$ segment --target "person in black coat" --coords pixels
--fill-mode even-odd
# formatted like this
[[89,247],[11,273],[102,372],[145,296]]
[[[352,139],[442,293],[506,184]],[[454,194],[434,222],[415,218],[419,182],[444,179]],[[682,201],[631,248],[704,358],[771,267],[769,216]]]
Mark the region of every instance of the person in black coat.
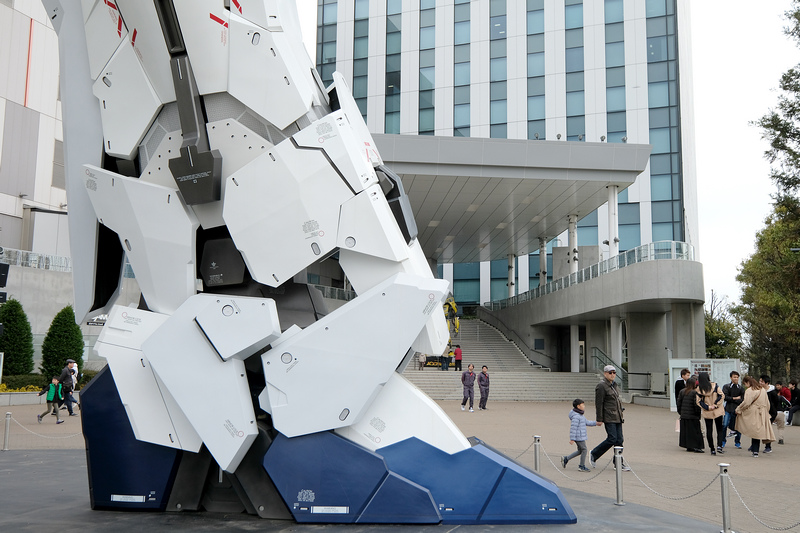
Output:
[[704,444],[702,434],[700,421],[701,415],[701,410],[696,401],[696,387],[697,383],[696,378],[692,377],[687,380],[685,386],[681,391],[676,401],[678,412],[680,416],[680,423],[679,446],[686,448],[686,452],[704,453]]

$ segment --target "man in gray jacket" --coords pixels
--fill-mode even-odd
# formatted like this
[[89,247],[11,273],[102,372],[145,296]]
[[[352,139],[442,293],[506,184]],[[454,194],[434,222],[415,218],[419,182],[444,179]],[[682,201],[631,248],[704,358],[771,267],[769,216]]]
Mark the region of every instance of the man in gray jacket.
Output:
[[[597,385],[595,390],[596,420],[603,423],[608,437],[590,452],[590,461],[592,468],[596,466],[595,462],[607,451],[614,446],[623,446],[623,434],[622,425],[624,421],[623,416],[624,409],[620,397],[618,388],[615,382],[616,374],[616,368],[612,365],[606,365],[603,370],[604,380]],[[629,467],[623,462],[622,471],[630,471]]]

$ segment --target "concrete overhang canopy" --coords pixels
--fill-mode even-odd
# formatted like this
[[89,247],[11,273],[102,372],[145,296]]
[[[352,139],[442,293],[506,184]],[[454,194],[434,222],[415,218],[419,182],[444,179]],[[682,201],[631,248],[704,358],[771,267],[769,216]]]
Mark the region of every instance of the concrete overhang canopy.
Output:
[[374,139],[387,166],[400,175],[412,206],[419,232],[419,239],[426,256],[441,263],[465,263],[505,258],[508,254],[521,255],[537,251],[540,236],[550,240],[568,228],[567,215],[576,214],[580,219],[608,201],[608,186],[617,185],[620,191],[631,185],[648,164],[651,146],[638,144],[543,141],[374,134]]

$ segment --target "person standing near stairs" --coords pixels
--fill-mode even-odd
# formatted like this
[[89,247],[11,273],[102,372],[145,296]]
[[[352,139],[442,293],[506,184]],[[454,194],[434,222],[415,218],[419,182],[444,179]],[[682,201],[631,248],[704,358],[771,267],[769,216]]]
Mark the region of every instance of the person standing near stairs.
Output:
[[488,367],[484,365],[481,372],[477,378],[479,387],[480,395],[479,406],[479,410],[486,410],[486,403],[488,399],[489,391],[489,382]]
[[468,369],[462,373],[461,379],[463,387],[463,399],[461,405],[461,409],[463,412],[468,398],[469,400],[469,411],[474,412],[473,406],[474,402],[474,385],[476,377],[473,364],[469,364]]
[[459,344],[456,344],[454,352],[455,370],[458,371],[462,371],[462,351]]

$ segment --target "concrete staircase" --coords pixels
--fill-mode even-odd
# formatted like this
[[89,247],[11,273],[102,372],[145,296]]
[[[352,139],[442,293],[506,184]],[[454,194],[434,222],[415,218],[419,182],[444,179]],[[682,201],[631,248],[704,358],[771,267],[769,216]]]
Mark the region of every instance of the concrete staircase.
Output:
[[[479,373],[482,365],[488,366],[491,383],[489,401],[571,401],[578,397],[593,403],[595,386],[601,378],[595,373],[558,373],[532,364],[517,347],[494,328],[479,320],[462,320],[460,334],[452,339],[453,344],[460,344],[463,352],[463,369],[470,363],[475,364],[475,372]],[[462,386],[460,380],[460,372],[442,371],[437,367],[428,367],[420,371],[412,362],[407,368],[403,375],[433,399],[460,401],[462,397]],[[479,395],[477,381],[475,387],[476,405]]]

